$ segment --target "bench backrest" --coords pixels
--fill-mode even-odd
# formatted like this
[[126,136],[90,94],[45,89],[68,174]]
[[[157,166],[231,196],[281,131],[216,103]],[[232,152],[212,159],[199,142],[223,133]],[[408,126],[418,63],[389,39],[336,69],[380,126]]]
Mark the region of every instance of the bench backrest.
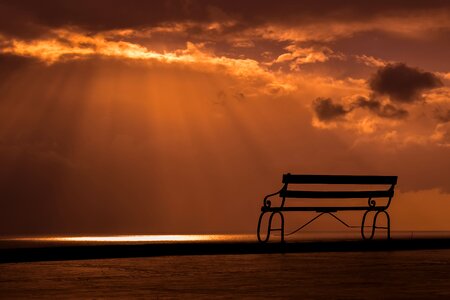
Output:
[[[280,197],[287,198],[381,198],[385,197],[390,198],[394,196],[394,188],[397,182],[397,176],[371,176],[349,175],[295,175],[287,173],[283,175],[283,180],[284,186],[280,193]],[[353,185],[390,185],[386,190],[375,190],[371,188],[370,190],[330,190],[322,191],[288,190],[288,184],[308,184]]]

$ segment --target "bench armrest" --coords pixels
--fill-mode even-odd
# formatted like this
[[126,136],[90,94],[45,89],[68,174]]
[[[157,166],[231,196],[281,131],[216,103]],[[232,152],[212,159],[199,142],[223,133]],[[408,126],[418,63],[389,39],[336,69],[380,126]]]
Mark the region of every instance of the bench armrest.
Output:
[[282,192],[281,191],[286,188],[286,185],[278,191],[274,193],[270,194],[268,194],[268,195],[264,197],[263,204],[264,207],[271,207],[271,203],[272,204],[270,200],[268,199],[273,196],[278,195]]

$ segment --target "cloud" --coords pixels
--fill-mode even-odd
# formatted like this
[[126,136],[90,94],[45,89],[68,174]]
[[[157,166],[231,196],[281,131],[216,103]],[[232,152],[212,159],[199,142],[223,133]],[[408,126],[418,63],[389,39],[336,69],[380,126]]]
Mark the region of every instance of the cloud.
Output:
[[[443,84],[437,75],[414,68],[401,63],[393,64],[389,63],[381,66],[368,82],[370,89],[370,97],[354,95],[352,96],[341,97],[341,103],[334,103],[332,98],[318,98],[313,101],[313,106],[316,117],[322,122],[343,121],[345,116],[358,109],[363,109],[383,119],[400,120],[407,118],[410,114],[405,108],[401,107],[404,104],[410,104],[422,99],[422,93],[442,86]],[[434,112],[433,117],[441,123],[447,123],[450,119],[450,112],[439,109]],[[357,127],[357,124],[367,124],[367,118],[362,114],[358,117],[352,117],[351,120],[345,119]],[[372,57],[362,56],[358,58],[372,62],[379,63]],[[437,101],[436,95],[432,94],[430,96],[431,101]],[[390,96],[387,99],[379,96],[384,95]],[[372,132],[375,130],[365,131],[363,132]]]
[[185,66],[205,72],[214,72],[221,71],[231,76],[235,76],[248,81],[250,86],[256,86],[261,92],[261,83],[265,82],[267,87],[266,92],[273,94],[274,91],[281,92],[288,92],[296,89],[291,84],[267,69],[256,60],[245,58],[235,58],[223,56],[218,56],[203,48],[203,44],[195,44],[187,41],[185,48],[172,51],[154,51],[138,43],[128,42],[117,39],[112,39],[111,36],[115,37],[129,34],[123,31],[92,34],[75,30],[58,29],[52,31],[49,36],[34,40],[18,39],[13,39],[0,48],[0,54],[12,56],[19,56],[42,61],[48,64],[67,61],[100,57],[129,60],[140,60],[150,63],[159,63]]
[[365,108],[379,116],[379,117],[391,119],[403,119],[407,117],[409,112],[404,109],[400,108],[388,103],[387,104],[383,104],[379,101],[375,99],[371,99],[363,97],[360,97],[351,105],[355,108]]
[[323,122],[338,121],[344,120],[344,116],[359,108],[365,109],[381,118],[392,119],[405,119],[408,115],[408,111],[402,108],[397,107],[389,103],[384,104],[376,99],[371,99],[361,96],[346,106],[338,103],[334,103],[331,98],[317,98],[313,103],[313,109],[318,119]]
[[440,109],[438,110],[436,110],[435,115],[436,119],[441,123],[445,123],[450,122],[450,109],[447,109],[443,111]]
[[370,79],[369,84],[370,88],[376,93],[389,96],[391,101],[401,103],[411,103],[422,99],[422,92],[442,86],[442,82],[437,76],[432,73],[419,70],[419,69],[410,67],[402,63],[398,63],[396,64],[389,64],[379,69],[375,75]]
[[343,105],[334,103],[331,98],[317,98],[313,103],[313,108],[316,115],[320,121],[325,121],[325,122],[342,119],[349,111],[345,109]]
[[335,53],[329,48],[325,47],[321,47],[317,49],[313,47],[308,47],[304,48],[296,45],[290,45],[284,48],[289,51],[280,55],[275,59],[274,63],[281,63],[288,62],[291,70],[299,71],[299,66],[305,64],[310,64],[320,62],[325,62],[332,58],[341,58],[341,55]]
[[182,0],[149,2],[136,0],[126,2],[118,0],[108,1],[67,1],[63,2],[51,0],[40,3],[26,1],[3,1],[0,5],[0,19],[2,31],[9,35],[23,37],[38,37],[45,33],[49,28],[60,28],[70,26],[80,27],[90,31],[97,31],[154,26],[162,22],[167,22],[190,19],[206,20],[208,14],[205,6],[190,5]]
[[444,123],[437,124],[433,134],[431,135],[430,139],[434,142],[443,147],[445,147],[449,148],[450,146],[450,123],[446,122]]
[[33,38],[48,34],[49,29],[75,27],[91,32],[128,29],[135,29],[139,30],[157,28],[162,32],[174,33],[181,29],[178,33],[187,34],[192,38],[209,36],[215,41],[232,40],[237,38],[240,42],[236,45],[245,46],[251,45],[251,39],[267,39],[281,41],[330,41],[345,37],[349,37],[359,32],[382,31],[411,36],[415,36],[445,28],[450,28],[450,5],[444,1],[411,2],[406,6],[400,1],[377,3],[356,1],[336,2],[331,0],[319,1],[310,0],[304,1],[287,0],[277,3],[270,1],[247,1],[238,4],[231,1],[215,1],[199,0],[195,1],[179,0],[146,1],[132,0],[126,2],[118,0],[110,1],[103,0],[93,1],[84,0],[74,1],[62,1],[49,0],[39,4],[34,1],[7,1],[0,2],[0,32],[10,37]]
[[368,66],[373,67],[382,67],[386,66],[387,62],[379,58],[374,57],[369,55],[356,55],[355,57],[357,61],[362,63]]

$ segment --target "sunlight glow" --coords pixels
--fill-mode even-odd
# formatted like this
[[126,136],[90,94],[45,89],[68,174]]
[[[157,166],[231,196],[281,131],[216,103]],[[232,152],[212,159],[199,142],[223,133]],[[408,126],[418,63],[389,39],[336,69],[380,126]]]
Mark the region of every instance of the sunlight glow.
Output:
[[194,241],[217,241],[232,240],[242,235],[209,235],[205,234],[203,235],[129,235],[107,236],[71,236],[49,237],[34,237],[14,238],[11,240],[20,241],[47,242],[120,242],[171,242]]

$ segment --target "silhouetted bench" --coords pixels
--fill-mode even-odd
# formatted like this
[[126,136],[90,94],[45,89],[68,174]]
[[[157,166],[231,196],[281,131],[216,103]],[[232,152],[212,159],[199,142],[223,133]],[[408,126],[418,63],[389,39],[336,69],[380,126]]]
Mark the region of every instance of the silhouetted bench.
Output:
[[[330,215],[346,226],[352,228],[359,228],[359,226],[350,226],[334,214],[339,211],[365,211],[362,219],[361,230],[362,239],[372,239],[377,228],[387,229],[387,239],[390,239],[390,217],[386,210],[389,206],[394,195],[394,188],[397,182],[397,176],[367,176],[345,175],[295,175],[287,173],[283,175],[282,183],[285,185],[278,192],[268,195],[264,198],[260,216],[258,221],[257,236],[259,242],[267,242],[272,231],[281,231],[281,241],[284,242],[284,219],[283,212],[301,211],[308,212],[316,212],[320,214],[290,234],[292,234],[302,229],[324,214]],[[268,230],[265,239],[261,239],[261,223],[266,212],[270,214],[268,222]],[[376,224],[379,213],[385,214],[387,226],[377,226]],[[365,226],[366,217],[370,212],[374,212],[373,222],[372,226]],[[280,215],[280,228],[272,228],[272,222],[275,215]],[[280,205],[273,205],[269,198],[277,195],[280,197]],[[292,206],[294,199],[305,199],[302,202],[307,204]],[[366,237],[364,227],[373,227],[370,236]],[[322,189],[310,190],[306,185],[313,185]],[[326,199],[331,199],[341,204],[335,205],[326,204],[331,202]],[[354,204],[350,203],[349,199],[359,199],[359,204]],[[367,204],[361,203],[363,198],[367,198]],[[381,204],[377,204],[376,200],[380,199]],[[337,189],[329,190],[330,186]],[[382,185],[386,187],[381,189]]]

